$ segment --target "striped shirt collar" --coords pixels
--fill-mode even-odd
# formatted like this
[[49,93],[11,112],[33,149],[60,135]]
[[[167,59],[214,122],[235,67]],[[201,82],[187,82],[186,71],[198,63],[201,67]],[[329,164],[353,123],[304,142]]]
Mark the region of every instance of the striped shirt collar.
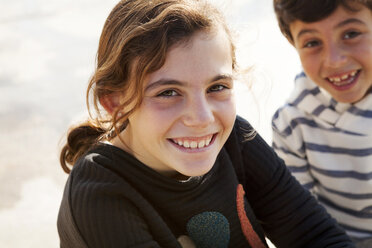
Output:
[[290,97],[288,103],[298,108],[306,113],[316,117],[326,122],[332,126],[363,134],[372,134],[372,91],[360,101],[354,104],[342,103],[338,102],[332,98],[330,94],[324,90],[320,88],[303,73],[301,73],[296,77],[295,84],[295,88]]

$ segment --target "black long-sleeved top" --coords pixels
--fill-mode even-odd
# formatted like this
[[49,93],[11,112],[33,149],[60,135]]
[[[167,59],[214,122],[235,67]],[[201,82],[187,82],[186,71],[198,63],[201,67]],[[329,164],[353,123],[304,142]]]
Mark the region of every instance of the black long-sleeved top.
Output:
[[199,177],[192,177],[185,181],[178,181],[159,174],[123,150],[108,144],[99,144],[78,160],[73,169],[66,184],[58,218],[58,228],[61,247],[116,247],[182,247],[178,241],[187,237],[191,239],[197,247],[266,247],[265,235],[278,247],[310,247],[314,248],[329,247],[354,247],[349,239],[334,221],[316,201],[290,174],[283,163],[258,134],[251,140],[247,140],[247,133],[253,129],[246,121],[238,117],[232,132],[220,153],[212,169],[206,175]]

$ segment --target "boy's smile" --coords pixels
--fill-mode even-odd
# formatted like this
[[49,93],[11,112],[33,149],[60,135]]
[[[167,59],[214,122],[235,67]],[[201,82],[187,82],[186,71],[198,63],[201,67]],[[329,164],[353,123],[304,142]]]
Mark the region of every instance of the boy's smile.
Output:
[[319,86],[323,88],[331,94],[334,99],[340,102],[353,103],[360,101],[368,92],[372,86],[372,12],[366,7],[360,4],[354,3],[349,3],[358,10],[353,12],[347,10],[340,5],[331,15],[322,20],[315,22],[307,23],[297,20],[290,24],[290,28],[293,38],[293,44],[299,54],[305,73]]
[[139,160],[156,171],[171,177],[204,175],[212,168],[219,153],[231,132],[236,116],[233,92],[233,77],[231,44],[224,31],[220,29],[209,33],[203,32],[196,33],[188,40],[171,48],[167,55],[165,63],[160,69],[150,74],[145,78],[144,95],[141,105],[129,117],[129,124],[121,135],[127,147],[120,147],[130,152]]

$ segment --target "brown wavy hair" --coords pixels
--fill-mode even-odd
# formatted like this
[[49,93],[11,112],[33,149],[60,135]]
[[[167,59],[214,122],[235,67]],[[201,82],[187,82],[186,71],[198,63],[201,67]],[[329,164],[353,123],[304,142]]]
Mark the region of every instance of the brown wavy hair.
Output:
[[[233,70],[236,66],[235,48],[231,39],[231,35],[224,19],[220,12],[210,4],[201,0],[121,0],[113,9],[106,20],[101,35],[96,60],[96,67],[87,89],[86,99],[90,119],[84,123],[69,129],[66,143],[63,147],[60,156],[60,162],[63,169],[68,174],[71,170],[71,166],[89,149],[101,140],[109,140],[117,135],[125,128],[129,116],[140,106],[143,96],[143,82],[146,75],[160,69],[165,61],[167,51],[176,44],[187,41],[195,32],[200,31],[212,32],[218,27],[222,27],[229,37],[233,59]],[[111,115],[101,113],[100,99],[104,96],[119,92],[124,96],[124,101],[120,107],[120,115],[117,110]],[[93,118],[91,105],[96,112]],[[125,108],[125,112],[121,111]]]
[[342,6],[346,9],[352,11],[359,11],[351,4],[356,3],[362,4],[372,11],[372,0],[273,0],[274,9],[278,22],[281,31],[284,36],[288,39],[290,43],[293,43],[293,38],[289,26],[293,21],[299,20],[303,22],[308,23],[319,21],[325,19],[335,11],[337,7]]

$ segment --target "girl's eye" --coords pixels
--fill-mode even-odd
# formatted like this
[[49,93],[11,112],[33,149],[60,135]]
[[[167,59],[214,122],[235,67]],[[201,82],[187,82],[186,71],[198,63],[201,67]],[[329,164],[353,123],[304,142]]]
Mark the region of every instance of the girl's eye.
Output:
[[343,37],[345,39],[351,39],[356,37],[360,35],[362,33],[355,31],[348,31],[350,32],[346,32]]
[[163,97],[169,97],[176,96],[179,94],[174,90],[167,90],[163,91],[156,96]]
[[310,48],[315,47],[321,44],[319,43],[321,42],[314,40],[307,42],[304,44],[304,48]]
[[216,92],[221,91],[225,89],[227,89],[227,87],[223,85],[219,84],[218,84],[211,86],[208,90],[208,92]]

